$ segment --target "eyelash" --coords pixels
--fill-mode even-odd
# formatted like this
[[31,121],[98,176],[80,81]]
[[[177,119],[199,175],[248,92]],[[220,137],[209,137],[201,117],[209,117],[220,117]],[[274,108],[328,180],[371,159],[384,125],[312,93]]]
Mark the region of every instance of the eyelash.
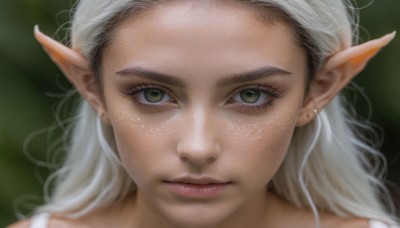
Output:
[[[279,91],[279,89],[270,86],[266,86],[261,84],[255,85],[250,85],[239,88],[232,92],[227,101],[229,106],[242,112],[260,112],[264,111],[268,108],[273,106],[273,102],[277,99],[282,97],[283,93]],[[160,111],[167,108],[174,103],[176,103],[176,99],[171,95],[172,93],[166,88],[162,86],[153,84],[136,84],[138,85],[133,85],[124,90],[121,90],[122,93],[133,98],[134,104],[143,109],[150,111]],[[266,101],[264,101],[260,104],[247,104],[243,101],[242,103],[234,101],[234,97],[238,96],[242,92],[247,90],[251,90],[260,92],[265,97]],[[152,103],[143,100],[146,98],[143,98],[144,94],[139,95],[147,89],[153,89],[162,91],[164,96],[169,96],[168,101],[163,101]]]
[[172,93],[167,89],[162,86],[153,84],[136,84],[138,85],[133,85],[124,90],[121,90],[122,93],[128,96],[132,97],[134,104],[140,108],[147,110],[154,110],[152,111],[162,110],[163,108],[167,108],[165,105],[167,102],[164,101],[155,103],[148,102],[144,101],[143,95],[139,98],[140,93],[145,91],[147,89],[153,89],[163,91],[165,95],[170,97],[170,101],[167,101],[171,104],[176,101],[175,100],[170,94]]
[[240,109],[239,110],[239,111],[248,112],[260,112],[265,111],[270,107],[272,107],[275,100],[282,97],[283,93],[284,92],[281,92],[276,88],[270,86],[266,86],[261,84],[256,84],[258,85],[252,85],[241,87],[234,91],[228,100],[229,103],[233,102],[234,97],[238,96],[242,92],[248,90],[258,91],[259,92],[265,96],[266,96],[265,101],[261,102],[261,104],[252,104],[248,103],[234,104],[235,103],[230,104],[231,107]]

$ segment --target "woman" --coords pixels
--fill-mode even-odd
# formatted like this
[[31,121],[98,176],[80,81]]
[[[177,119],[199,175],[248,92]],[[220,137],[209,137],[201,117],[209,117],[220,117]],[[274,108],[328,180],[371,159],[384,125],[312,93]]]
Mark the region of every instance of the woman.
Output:
[[357,37],[357,26],[354,21],[355,14],[349,1],[316,0],[280,1],[268,0],[260,1],[221,1],[79,0],[73,19],[71,31],[71,48],[66,47],[41,33],[36,26],[35,33],[37,39],[84,99],[78,114],[64,167],[48,179],[47,186],[55,179],[55,191],[32,219],[17,223],[12,227],[203,227],[396,227],[396,220],[385,208],[378,195],[385,193],[385,189],[374,171],[376,167],[368,162],[367,157],[376,155],[374,150],[360,139],[360,133],[353,127],[359,125],[346,111],[339,93],[365,66],[374,55],[394,38],[393,33],[357,46],[351,44]]

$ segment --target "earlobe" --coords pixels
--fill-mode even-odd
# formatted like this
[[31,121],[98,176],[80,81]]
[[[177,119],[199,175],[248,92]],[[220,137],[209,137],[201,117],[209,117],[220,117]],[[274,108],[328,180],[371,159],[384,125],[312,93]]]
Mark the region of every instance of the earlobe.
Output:
[[314,77],[308,93],[298,117],[297,126],[302,126],[311,121],[314,117],[313,113],[315,109],[321,110],[338,95],[353,78],[364,69],[367,64],[379,51],[393,40],[396,33],[395,32],[357,46],[351,47],[330,57],[326,62],[323,68],[318,71]]
[[312,109],[311,110],[308,106],[307,108],[303,108],[300,112],[297,119],[296,126],[299,127],[303,126],[307,124],[313,120],[318,114],[319,110],[315,107]]
[[35,26],[34,31],[35,38],[43,47],[49,56],[60,69],[77,90],[97,111],[102,120],[107,124],[110,123],[99,86],[95,82],[95,76],[91,70],[88,61],[79,53],[67,47],[51,38],[40,32],[38,26]]

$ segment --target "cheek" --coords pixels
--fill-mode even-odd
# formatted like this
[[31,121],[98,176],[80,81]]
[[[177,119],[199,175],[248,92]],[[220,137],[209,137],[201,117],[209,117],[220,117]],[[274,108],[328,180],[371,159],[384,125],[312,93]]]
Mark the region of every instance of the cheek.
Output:
[[160,166],[155,164],[160,160],[167,161],[168,157],[166,155],[167,146],[166,137],[170,136],[171,132],[167,130],[172,128],[171,127],[168,121],[161,121],[159,119],[141,115],[133,109],[131,104],[120,102],[112,102],[108,110],[112,110],[109,114],[111,119],[117,148],[122,163],[128,173],[136,183],[140,183],[142,179],[145,180],[145,177],[152,173],[153,168]]
[[[129,174],[136,173],[141,170],[140,168],[130,162],[138,159],[132,151],[138,151],[143,144],[139,143],[142,137],[141,132],[145,132],[146,126],[141,123],[140,118],[133,113],[129,112],[120,111],[109,116],[111,116],[117,149],[122,163],[126,170]],[[137,170],[131,170],[135,168]],[[143,155],[141,158],[144,159]]]
[[234,151],[235,155],[230,162],[232,164],[236,164],[240,166],[240,170],[245,170],[247,177],[251,177],[256,182],[265,184],[270,181],[280,166],[284,158],[289,147],[295,126],[295,114],[285,113],[277,113],[263,120],[258,120],[250,123],[245,121],[240,121],[229,125],[227,132],[230,138],[227,148],[227,153]]

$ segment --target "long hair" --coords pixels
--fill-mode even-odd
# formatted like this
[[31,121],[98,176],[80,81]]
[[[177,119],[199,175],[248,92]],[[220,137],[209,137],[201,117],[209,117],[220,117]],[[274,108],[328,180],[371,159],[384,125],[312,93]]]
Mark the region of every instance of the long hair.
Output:
[[[319,113],[312,122],[295,130],[288,152],[283,163],[268,186],[270,190],[280,195],[299,208],[307,208],[312,210],[318,223],[318,210],[330,211],[341,217],[357,217],[381,220],[389,224],[396,224],[395,218],[388,212],[387,205],[391,206],[390,201],[382,201],[380,195],[389,195],[383,183],[380,168],[381,155],[368,143],[364,141],[360,129],[369,129],[346,110],[344,97],[339,95]],[[72,130],[65,133],[71,136],[63,166],[49,177],[45,185],[46,203],[38,208],[37,212],[61,213],[71,217],[80,217],[98,208],[109,204],[135,190],[135,184],[122,167],[116,153],[112,131],[101,123],[95,111],[86,101],[82,101]],[[350,0],[300,0],[292,1],[270,0],[231,0],[252,6],[263,15],[272,15],[289,23],[294,29],[301,45],[305,48],[308,54],[308,66],[311,83],[313,74],[322,67],[328,57],[357,43],[358,31],[358,18],[357,13]],[[101,61],[102,49],[108,44],[117,25],[126,18],[144,13],[155,4],[164,4],[167,0],[80,0],[76,6],[70,34],[71,47],[79,52],[89,60],[95,73],[101,75]]]

